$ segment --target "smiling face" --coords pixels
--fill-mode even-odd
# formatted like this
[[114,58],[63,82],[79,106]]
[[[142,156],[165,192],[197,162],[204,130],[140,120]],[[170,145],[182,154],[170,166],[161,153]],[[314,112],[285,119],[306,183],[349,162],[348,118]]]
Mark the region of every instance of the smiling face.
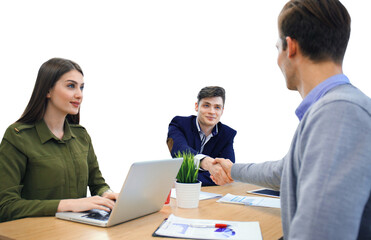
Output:
[[62,75],[60,79],[55,83],[54,87],[50,89],[48,95],[47,93],[48,102],[46,111],[52,113],[56,116],[66,117],[67,114],[74,115],[78,114],[81,103],[83,99],[83,93],[84,83],[83,76],[78,70],[72,70]]
[[212,130],[213,127],[219,122],[224,110],[223,101],[222,97],[212,97],[208,98],[204,98],[200,100],[201,101],[195,104],[195,109],[198,113],[198,120],[201,128],[205,133]]

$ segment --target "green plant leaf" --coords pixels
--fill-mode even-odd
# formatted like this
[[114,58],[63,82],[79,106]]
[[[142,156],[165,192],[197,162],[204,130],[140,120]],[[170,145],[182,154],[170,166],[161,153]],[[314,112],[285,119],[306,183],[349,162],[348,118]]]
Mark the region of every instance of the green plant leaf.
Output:
[[183,158],[183,161],[179,171],[177,175],[177,181],[181,183],[196,183],[198,182],[197,177],[198,177],[199,163],[195,165],[194,159],[194,155],[189,151],[185,151],[187,152],[178,152],[176,155],[177,158]]

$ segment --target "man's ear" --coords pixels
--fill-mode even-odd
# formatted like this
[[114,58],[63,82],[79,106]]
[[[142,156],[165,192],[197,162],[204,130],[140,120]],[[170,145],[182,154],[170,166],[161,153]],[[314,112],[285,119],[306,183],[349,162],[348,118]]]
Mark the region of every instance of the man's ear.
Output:
[[198,112],[198,102],[196,102],[195,105],[195,111]]
[[287,47],[287,53],[289,58],[295,56],[297,52],[298,48],[298,44],[296,40],[291,38],[292,37],[286,37]]

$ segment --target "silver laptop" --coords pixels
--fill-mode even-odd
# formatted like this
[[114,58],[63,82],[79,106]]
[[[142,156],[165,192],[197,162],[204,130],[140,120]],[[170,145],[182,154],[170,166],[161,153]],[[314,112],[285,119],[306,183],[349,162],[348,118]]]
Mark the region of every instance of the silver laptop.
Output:
[[139,162],[133,163],[128,173],[118,198],[110,214],[101,210],[93,210],[86,212],[75,213],[73,212],[60,212],[56,213],[56,217],[61,219],[74,221],[104,227],[108,227],[127,221],[156,212],[162,209],[166,200],[166,198],[170,191],[183,160],[182,158],[176,158],[174,159],[162,160]]

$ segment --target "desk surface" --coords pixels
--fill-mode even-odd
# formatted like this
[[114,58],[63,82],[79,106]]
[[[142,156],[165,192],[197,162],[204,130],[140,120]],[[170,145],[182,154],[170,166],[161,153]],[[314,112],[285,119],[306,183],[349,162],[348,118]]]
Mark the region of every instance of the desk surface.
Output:
[[[193,209],[186,209],[176,208],[176,199],[171,199],[170,205],[163,207],[161,211],[121,224],[108,228],[97,227],[84,224],[61,220],[54,217],[42,217],[21,219],[8,222],[0,223],[0,240],[11,239],[77,239],[81,240],[86,239],[92,240],[97,239],[101,240],[108,239],[164,239],[152,237],[152,234],[166,217],[172,213],[177,216],[186,218],[205,219],[210,219],[232,221],[259,221],[263,239],[279,239],[282,235],[282,230],[280,213],[280,209],[248,206],[233,204],[217,203],[216,199],[202,200],[199,204],[199,208]],[[223,186],[203,187],[202,191],[224,194],[230,193],[237,195],[250,195],[245,192],[259,187],[242,183],[233,183]]]

